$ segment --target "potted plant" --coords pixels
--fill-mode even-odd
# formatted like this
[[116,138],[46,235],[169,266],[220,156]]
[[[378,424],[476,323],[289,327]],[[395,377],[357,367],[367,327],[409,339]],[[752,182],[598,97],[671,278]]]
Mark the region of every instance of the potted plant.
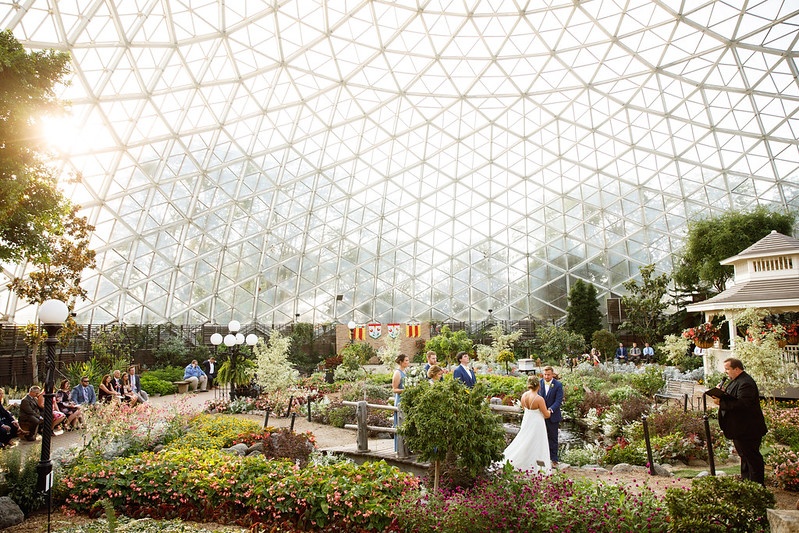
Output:
[[328,383],[334,383],[334,374],[335,368],[339,366],[342,363],[343,359],[341,355],[335,355],[326,358],[324,363],[325,373],[325,381]]
[[682,332],[682,336],[692,341],[697,347],[704,349],[712,347],[719,337],[719,332],[718,328],[708,321],[696,327],[686,329]]

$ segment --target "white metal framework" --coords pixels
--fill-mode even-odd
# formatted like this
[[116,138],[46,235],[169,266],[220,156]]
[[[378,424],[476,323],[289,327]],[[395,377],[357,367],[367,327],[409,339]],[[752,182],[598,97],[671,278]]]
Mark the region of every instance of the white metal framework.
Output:
[[[458,1],[362,0],[18,0],[0,2],[0,23],[30,48],[55,48],[72,53],[74,76],[62,96],[71,101],[75,132],[60,148],[64,170],[83,175],[81,185],[63,184],[97,229],[98,270],[85,276],[90,298],[78,307],[80,321],[173,322],[256,320],[267,322],[430,319],[483,320],[491,308],[496,319],[562,316],[570,286],[576,278],[592,282],[604,297],[652,261],[668,272],[690,218],[758,204],[782,209],[799,207],[799,85],[796,77],[799,6],[795,0],[678,1],[674,0],[462,0]],[[2,287],[0,297],[12,317],[24,310]],[[5,266],[5,277],[19,273],[19,267]]]

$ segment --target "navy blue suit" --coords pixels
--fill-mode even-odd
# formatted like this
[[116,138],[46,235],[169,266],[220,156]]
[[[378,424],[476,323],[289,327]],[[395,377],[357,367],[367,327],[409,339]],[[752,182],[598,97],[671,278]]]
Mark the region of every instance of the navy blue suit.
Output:
[[469,369],[468,372],[462,365],[458,365],[456,369],[453,372],[453,378],[461,381],[469,388],[473,388],[476,383],[476,378],[473,370]]
[[538,393],[544,398],[547,407],[551,412],[550,418],[546,419],[545,423],[550,452],[550,458],[552,462],[558,462],[558,434],[559,424],[562,419],[561,407],[564,396],[564,392],[563,387],[560,381],[553,379],[548,393],[546,391],[545,379],[541,379]]

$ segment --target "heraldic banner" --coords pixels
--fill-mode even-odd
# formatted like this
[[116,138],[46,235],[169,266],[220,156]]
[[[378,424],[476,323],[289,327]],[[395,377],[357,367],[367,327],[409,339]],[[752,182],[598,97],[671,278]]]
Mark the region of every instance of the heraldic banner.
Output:
[[382,333],[382,327],[381,323],[368,323],[368,332],[370,337],[374,339],[378,339]]

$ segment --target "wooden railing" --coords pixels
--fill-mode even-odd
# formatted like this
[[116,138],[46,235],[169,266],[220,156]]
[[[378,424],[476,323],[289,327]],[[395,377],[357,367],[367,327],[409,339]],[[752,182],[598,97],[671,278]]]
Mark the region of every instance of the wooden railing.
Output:
[[[353,401],[344,401],[342,405],[352,406],[356,408],[356,424],[345,424],[344,428],[357,431],[356,439],[357,447],[357,451],[363,453],[369,452],[368,435],[370,431],[389,433],[394,434],[397,442],[396,451],[398,458],[408,458],[410,453],[405,444],[403,436],[397,433],[396,427],[372,426],[368,425],[368,409],[375,409],[392,411],[398,413],[398,424],[402,424],[404,420],[404,416],[401,408],[389,405],[371,404],[365,401],[351,402]],[[500,413],[521,415],[523,412],[523,408],[515,406],[509,406],[498,404],[489,404],[489,408],[493,411]]]

